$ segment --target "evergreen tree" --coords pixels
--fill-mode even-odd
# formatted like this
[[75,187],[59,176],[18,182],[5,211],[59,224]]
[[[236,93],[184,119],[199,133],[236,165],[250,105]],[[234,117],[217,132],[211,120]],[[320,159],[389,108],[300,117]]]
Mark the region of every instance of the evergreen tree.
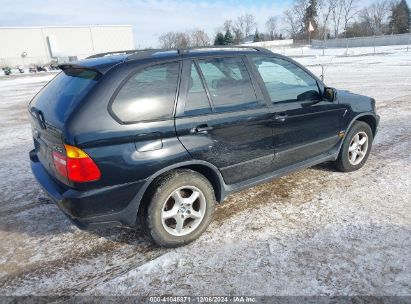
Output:
[[309,4],[307,8],[306,9],[304,16],[304,24],[306,27],[306,31],[308,31],[308,29],[310,22],[314,28],[314,32],[310,34],[313,37],[317,31],[317,23],[316,21],[318,16],[317,9],[318,7],[317,0],[309,0]]
[[224,36],[224,44],[226,45],[230,45],[234,44],[234,39],[232,35],[230,30],[228,28]]
[[410,32],[411,20],[411,16],[410,9],[408,5],[406,0],[401,0],[401,1],[397,3],[398,4],[392,6],[391,11],[390,21],[389,25],[393,34],[397,34],[408,33]]
[[254,35],[253,42],[260,42],[262,40],[260,35],[258,31],[258,29],[256,29],[256,31]]
[[215,38],[214,43],[215,46],[222,45],[226,44],[225,43],[224,36],[221,32],[218,32]]

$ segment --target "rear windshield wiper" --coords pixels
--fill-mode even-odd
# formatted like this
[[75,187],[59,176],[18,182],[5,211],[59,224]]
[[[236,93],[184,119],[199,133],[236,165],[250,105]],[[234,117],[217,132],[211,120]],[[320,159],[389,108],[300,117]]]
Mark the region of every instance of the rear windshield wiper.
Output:
[[30,110],[31,110],[38,121],[39,124],[42,129],[46,129],[46,125],[43,113],[42,112],[42,111],[33,106],[32,106]]

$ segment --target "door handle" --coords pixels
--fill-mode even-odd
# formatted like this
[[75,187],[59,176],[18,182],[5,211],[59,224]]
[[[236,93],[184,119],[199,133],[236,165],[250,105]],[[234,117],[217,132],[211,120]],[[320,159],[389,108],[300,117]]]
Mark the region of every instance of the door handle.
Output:
[[274,120],[279,122],[283,122],[287,119],[288,115],[284,113],[282,113],[274,115],[274,119],[273,117]]
[[209,131],[213,129],[213,127],[211,127],[206,124],[202,124],[200,125],[195,127],[190,130],[190,133],[195,134],[195,133],[200,134],[208,134],[208,130]]

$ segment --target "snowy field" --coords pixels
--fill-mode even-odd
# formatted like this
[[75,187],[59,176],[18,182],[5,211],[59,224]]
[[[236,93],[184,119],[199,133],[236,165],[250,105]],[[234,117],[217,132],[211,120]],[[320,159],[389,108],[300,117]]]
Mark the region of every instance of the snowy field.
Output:
[[326,50],[326,56],[321,56],[323,50],[287,49],[286,53],[310,68],[317,75],[321,74],[321,64],[326,64],[325,81],[328,85],[375,97],[381,120],[380,127],[369,160],[362,170],[351,173],[339,173],[327,164],[308,169],[230,196],[217,210],[212,224],[199,240],[185,247],[174,249],[164,249],[154,246],[137,230],[122,229],[118,228],[91,232],[80,231],[70,223],[54,204],[50,202],[32,177],[29,167],[28,151],[32,149],[31,131],[27,121],[26,110],[29,100],[54,74],[21,75],[0,78],[0,295],[72,295],[76,294],[91,295],[328,295],[411,295],[411,52],[406,52],[405,47],[395,46],[377,50],[375,55],[372,48],[350,49],[351,56],[344,56],[345,49]]

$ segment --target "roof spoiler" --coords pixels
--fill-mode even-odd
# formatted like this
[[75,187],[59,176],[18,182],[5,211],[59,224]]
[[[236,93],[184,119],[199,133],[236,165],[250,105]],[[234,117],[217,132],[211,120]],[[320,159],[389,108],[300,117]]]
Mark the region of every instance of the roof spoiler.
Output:
[[74,63],[65,63],[63,64],[59,64],[58,66],[61,70],[74,69],[78,69],[91,70],[97,72],[101,74],[101,71],[92,67],[82,65]]
[[60,69],[64,71],[64,70],[69,69],[82,69],[86,68],[86,67],[76,64],[66,63],[62,63],[64,64],[59,64],[58,66]]

